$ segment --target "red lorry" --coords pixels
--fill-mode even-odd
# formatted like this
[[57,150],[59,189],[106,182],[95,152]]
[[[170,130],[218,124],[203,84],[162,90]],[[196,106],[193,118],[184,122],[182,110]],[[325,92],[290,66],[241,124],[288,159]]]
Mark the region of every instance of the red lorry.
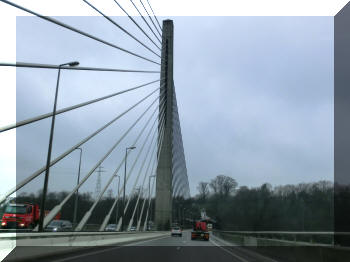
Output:
[[209,241],[209,234],[206,221],[196,221],[193,226],[193,229],[191,233],[191,240],[199,239],[203,239],[204,240]]
[[[14,228],[29,229],[33,229],[37,224],[39,220],[40,213],[40,209],[38,204],[33,204],[29,203],[19,204],[8,204],[5,209],[5,211],[3,215],[1,224],[1,228]],[[60,219],[60,213],[54,218],[56,220]],[[45,210],[45,215],[49,213],[49,211]]]

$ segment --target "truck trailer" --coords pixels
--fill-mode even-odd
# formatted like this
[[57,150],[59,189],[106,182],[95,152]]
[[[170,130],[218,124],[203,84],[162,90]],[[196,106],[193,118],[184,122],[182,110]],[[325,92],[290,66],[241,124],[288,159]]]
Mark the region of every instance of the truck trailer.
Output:
[[191,233],[191,240],[201,239],[204,240],[209,241],[209,234],[206,221],[196,221],[193,226],[193,229]]

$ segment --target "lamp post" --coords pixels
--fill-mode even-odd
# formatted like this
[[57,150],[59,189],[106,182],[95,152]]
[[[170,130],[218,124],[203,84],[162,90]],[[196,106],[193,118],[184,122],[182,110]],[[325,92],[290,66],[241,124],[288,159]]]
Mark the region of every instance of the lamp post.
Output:
[[44,182],[42,196],[40,209],[39,226],[39,231],[42,232],[43,230],[43,224],[45,211],[45,202],[47,191],[49,175],[51,158],[52,146],[52,145],[54,130],[56,112],[57,100],[58,92],[60,76],[61,67],[67,65],[71,66],[71,67],[79,65],[79,62],[75,61],[59,65],[58,69],[58,73],[56,87],[54,103],[52,118],[51,125],[49,143],[47,157],[46,168]]
[[[78,191],[80,190],[77,190],[76,193],[74,209],[73,223],[74,227],[76,225],[77,215],[78,199]],[[78,171],[77,184],[78,186],[80,178],[81,164],[82,152],[82,148],[78,148],[80,147],[76,148],[76,150],[80,150],[79,166]]]
[[119,206],[119,202],[118,204],[119,200],[120,184],[120,177],[119,175],[115,175],[118,179],[118,192],[117,190],[118,198],[116,212],[116,225],[118,224],[118,220]]
[[[137,188],[138,194],[136,194],[140,196],[140,199],[142,197],[143,189],[142,190],[141,186]],[[136,226],[137,224],[139,213],[139,209],[140,205],[137,205],[136,214]]]
[[124,174],[123,191],[123,202],[122,200],[123,204],[122,211],[122,216],[121,231],[124,231],[124,223],[125,209],[124,211],[125,207],[125,194],[126,178],[126,174],[127,160],[128,150],[132,150],[136,148],[137,147],[133,146],[131,147],[127,147],[125,151],[125,163]]
[[183,219],[182,225],[184,229],[185,227],[185,208],[183,208],[182,213],[182,221]]
[[149,206],[150,214],[148,222],[152,217],[151,218],[152,211],[152,207],[151,209],[152,204],[151,195],[150,185],[150,181],[152,177],[156,177],[156,175],[151,175],[153,176],[149,176],[149,181],[148,185],[149,191],[148,190],[149,194],[150,208]]

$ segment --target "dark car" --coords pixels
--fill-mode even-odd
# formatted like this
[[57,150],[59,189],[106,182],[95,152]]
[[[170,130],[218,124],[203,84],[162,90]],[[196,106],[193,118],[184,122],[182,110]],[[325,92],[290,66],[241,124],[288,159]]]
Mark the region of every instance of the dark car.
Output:
[[62,231],[72,231],[72,223],[70,221],[66,220],[52,220],[49,225],[46,227],[45,231],[57,232]]

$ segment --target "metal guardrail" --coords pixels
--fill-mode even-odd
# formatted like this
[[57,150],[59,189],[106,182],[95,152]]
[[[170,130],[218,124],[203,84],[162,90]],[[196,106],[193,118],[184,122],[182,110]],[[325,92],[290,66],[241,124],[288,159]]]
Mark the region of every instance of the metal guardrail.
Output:
[[[281,231],[225,231],[213,230],[214,234],[218,234],[224,238],[230,238],[233,240],[232,236],[239,236],[248,238],[248,237],[252,238],[270,240],[275,240],[291,244],[303,244],[314,245],[312,244],[321,245],[334,245],[334,236],[350,236],[350,232],[303,232]],[[244,239],[238,244],[244,244]],[[236,238],[236,241],[240,242],[240,240]]]

